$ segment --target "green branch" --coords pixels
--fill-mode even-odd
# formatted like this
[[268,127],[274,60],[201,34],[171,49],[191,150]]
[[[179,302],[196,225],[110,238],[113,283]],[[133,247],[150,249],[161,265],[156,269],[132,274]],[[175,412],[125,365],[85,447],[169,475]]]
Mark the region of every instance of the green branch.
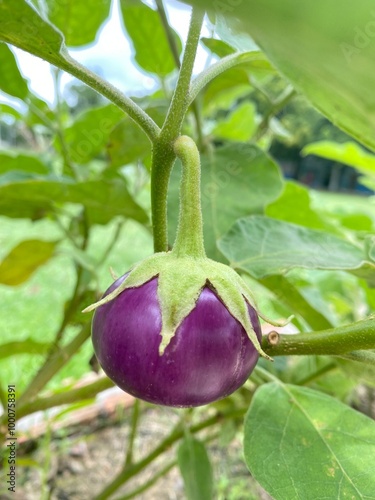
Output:
[[81,387],[64,392],[57,393],[50,396],[36,399],[23,405],[19,405],[17,409],[17,418],[21,418],[32,413],[67,404],[70,404],[84,400],[91,399],[97,395],[98,393],[114,386],[114,384],[108,377],[101,377],[100,379]]
[[129,98],[114,86],[100,77],[96,74],[88,69],[66,54],[64,60],[59,60],[59,67],[77,78],[95,90],[116,105],[126,113],[139,125],[148,136],[152,144],[156,140],[160,133],[160,129],[150,116],[136,104],[133,100]]
[[192,83],[188,97],[188,102],[190,105],[201,91],[206,86],[215,78],[227,70],[244,63],[256,61],[266,61],[265,56],[257,51],[255,52],[237,52],[223,58],[209,67],[195,78]]
[[73,340],[69,344],[53,353],[47,360],[32,380],[21,396],[18,401],[19,408],[33,399],[39,392],[49,381],[72,357],[90,336],[91,326],[88,322],[81,330]]
[[173,96],[171,104],[168,111],[167,116],[160,135],[160,139],[164,142],[173,142],[180,134],[183,121],[189,105],[189,91],[194,64],[202,26],[204,17],[204,10],[193,8],[192,15],[184,55],[176,87]]
[[273,333],[263,337],[262,346],[265,352],[271,356],[292,355],[337,355],[349,353],[353,351],[375,349],[375,316],[370,318],[344,326],[316,332],[291,335],[280,335]]

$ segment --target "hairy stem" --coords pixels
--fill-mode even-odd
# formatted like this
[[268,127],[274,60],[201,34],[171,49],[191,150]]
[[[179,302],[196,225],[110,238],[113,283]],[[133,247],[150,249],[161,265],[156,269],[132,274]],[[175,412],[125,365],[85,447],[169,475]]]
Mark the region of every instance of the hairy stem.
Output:
[[202,90],[206,86],[215,78],[227,70],[239,65],[242,64],[255,61],[261,61],[265,60],[265,56],[258,52],[236,52],[236,53],[226,56],[210,66],[196,77],[192,82],[188,97],[188,103],[191,104]]
[[174,144],[174,149],[182,164],[182,175],[180,193],[179,221],[173,251],[176,255],[180,256],[205,257],[203,237],[203,223],[201,209],[200,186],[200,158],[198,150],[193,140],[186,136],[180,136]]
[[192,14],[186,46],[178,80],[167,116],[161,132],[161,137],[164,141],[173,142],[180,134],[182,123],[189,105],[189,90],[198,44],[202,25],[204,17],[204,11],[198,8],[194,8]]
[[354,323],[340,327],[311,333],[304,333],[293,335],[280,335],[276,343],[270,343],[267,336],[263,336],[262,347],[265,352],[271,356],[290,355],[338,355],[360,350],[375,349],[375,317],[370,318]]
[[177,84],[175,89],[170,107],[159,137],[154,140],[151,176],[151,198],[152,218],[154,241],[154,248],[155,252],[168,251],[167,212],[167,199],[169,180],[172,168],[176,157],[173,147],[174,142],[180,134],[182,123],[189,105],[188,100],[188,94],[202,23],[203,23],[204,13],[201,9],[193,9],[189,31],[186,46]]
[[140,108],[133,100],[129,98],[111,84],[107,82],[90,70],[79,63],[67,54],[65,54],[64,62],[59,61],[59,67],[77,78],[92,88],[112,102],[130,116],[143,130],[148,136],[152,143],[156,140],[160,133],[160,129],[147,113]]

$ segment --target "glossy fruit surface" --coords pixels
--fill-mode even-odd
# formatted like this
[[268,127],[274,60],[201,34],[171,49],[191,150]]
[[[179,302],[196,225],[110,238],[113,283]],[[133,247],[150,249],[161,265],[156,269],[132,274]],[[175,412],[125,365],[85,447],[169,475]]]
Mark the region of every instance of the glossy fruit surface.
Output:
[[[96,311],[93,319],[92,336],[95,353],[105,373],[123,390],[141,399],[157,404],[181,407],[200,406],[222,398],[232,393],[244,383],[253,369],[258,359],[258,354],[242,326],[233,317],[211,289],[206,287],[202,290],[195,307],[183,321],[167,347],[163,355],[159,355],[160,334],[162,323],[157,291],[158,281],[157,277],[136,288],[130,288],[125,290],[113,300],[100,306]],[[260,341],[261,333],[258,317],[252,306],[248,305],[249,317]],[[118,279],[107,291],[106,295],[118,287],[126,275]]]

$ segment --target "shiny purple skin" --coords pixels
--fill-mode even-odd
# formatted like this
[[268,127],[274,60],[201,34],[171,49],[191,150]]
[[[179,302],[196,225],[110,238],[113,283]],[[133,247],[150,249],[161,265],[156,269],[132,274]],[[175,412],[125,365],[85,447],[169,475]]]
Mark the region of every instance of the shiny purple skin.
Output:
[[[115,299],[97,309],[93,318],[92,337],[95,353],[104,371],[120,388],[136,397],[156,404],[179,407],[188,407],[204,405],[229,395],[244,383],[252,371],[258,360],[258,354],[242,326],[231,315],[223,304],[208,287],[203,289],[194,309],[184,320],[161,357],[158,350],[161,339],[161,314],[157,294],[157,277],[137,288],[126,289]],[[255,331],[260,341],[261,329],[256,311],[248,304],[249,314]],[[118,279],[107,291],[106,295],[116,288],[124,279],[126,275]]]

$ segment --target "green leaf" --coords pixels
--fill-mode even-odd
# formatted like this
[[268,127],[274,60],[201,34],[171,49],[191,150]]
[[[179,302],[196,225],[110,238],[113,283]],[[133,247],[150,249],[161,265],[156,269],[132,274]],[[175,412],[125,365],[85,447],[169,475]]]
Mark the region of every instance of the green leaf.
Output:
[[232,47],[225,42],[219,39],[202,37],[201,41],[210,51],[216,55],[221,58],[234,53],[236,51]]
[[148,223],[148,217],[145,211],[134,201],[127,188],[125,181],[120,178],[108,180],[101,180],[78,183],[67,180],[54,181],[39,179],[33,179],[19,182],[0,185],[0,214],[11,217],[36,219],[55,212],[65,203],[73,203],[83,205],[86,209],[90,224],[107,224],[113,217],[120,216],[133,219],[141,223]]
[[352,356],[352,359],[345,359],[337,357],[336,361],[338,365],[342,370],[345,375],[355,379],[360,383],[364,383],[370,387],[375,388],[375,351],[367,350],[369,351],[356,351],[347,355],[348,358]]
[[[120,120],[123,116],[123,112],[113,104],[109,104],[86,111],[79,115],[73,124],[65,129],[64,136],[68,152],[70,159],[79,164],[83,164],[87,163],[101,152],[113,128]],[[57,139],[55,142],[57,149],[61,148]]]
[[251,138],[255,131],[257,126],[256,123],[256,110],[254,104],[250,102],[245,102],[239,106],[224,120],[219,122],[213,130],[212,133],[217,137],[224,139],[240,142],[246,142]]
[[139,127],[129,118],[125,118],[115,126],[109,136],[109,139],[107,145],[107,150],[110,161],[110,166],[116,168],[141,160],[151,153],[151,144],[147,137]]
[[[208,256],[217,260],[223,260],[222,254],[217,249],[216,242],[230,227],[237,218],[253,213],[261,213],[265,206],[280,195],[283,183],[279,168],[258,146],[243,143],[227,145],[218,149],[211,155],[202,155],[202,167],[201,190],[204,227],[205,248]],[[180,171],[179,165],[175,165],[172,173],[170,186],[168,211],[170,236],[170,242],[174,242],[174,237],[177,225],[179,197]]]
[[6,114],[12,116],[17,120],[21,120],[22,118],[22,114],[17,110],[12,107],[12,106],[5,104],[1,103],[3,104],[0,104],[0,116]]
[[48,167],[37,158],[34,156],[23,154],[18,154],[15,152],[9,152],[5,153],[0,153],[0,175],[1,175],[7,172],[16,171],[45,175],[49,173]]
[[257,278],[261,278],[274,274],[283,274],[292,268],[355,270],[360,274],[366,259],[364,251],[350,243],[331,234],[323,231],[312,230],[292,224],[262,216],[253,216],[238,220],[224,236],[218,241],[218,247],[231,263],[233,267],[244,270]]
[[205,447],[203,443],[199,441],[189,434],[186,434],[178,449],[178,462],[182,476],[184,481],[185,491],[188,500],[212,500],[213,496],[213,476],[211,464]]
[[20,243],[12,249],[8,255],[0,263],[0,283],[11,286],[16,286],[27,281],[34,272],[53,257],[57,242],[44,241],[40,240],[28,240]]
[[[0,42],[0,65],[1,69],[0,76],[0,90],[12,96],[23,100],[27,97],[29,92],[27,83],[19,71],[15,57],[13,53],[6,44]],[[1,11],[1,5],[0,7],[0,13]]]
[[375,422],[369,418],[331,397],[308,388],[276,383],[271,383],[261,387],[255,394],[245,419],[244,446],[245,460],[253,476],[275,500],[287,500],[298,498],[306,500],[329,498],[371,499],[375,490],[375,477],[372,457],[375,446]]
[[[168,75],[176,68],[176,64],[173,58],[165,31],[158,13],[138,0],[120,0],[121,11],[126,30],[130,37],[133,43],[135,51],[135,59],[139,66],[146,71],[162,76]],[[176,32],[172,30],[177,46],[179,52],[181,52],[181,42]]]
[[304,156],[311,154],[315,155],[345,164],[353,167],[359,171],[366,174],[375,174],[375,155],[372,154],[366,151],[354,142],[349,142],[341,144],[329,141],[322,141],[314,143],[308,145],[303,148],[302,153]]
[[207,8],[231,21],[230,27],[237,33],[246,33],[250,35],[279,70],[323,113],[334,123],[366,145],[375,149],[375,115],[372,111],[375,104],[375,74],[373,70],[375,63],[374,36],[375,17],[373,0],[358,0],[354,9],[352,3],[339,0],[307,2],[296,0],[264,0],[260,2],[255,0],[228,2],[213,0],[184,0]]
[[88,44],[95,40],[98,29],[107,18],[110,10],[111,0],[101,0],[95,3],[95,7],[89,2],[82,0],[50,0],[46,0],[47,6],[48,18],[55,26],[59,28],[64,35],[65,41],[68,46],[75,47]]
[[315,330],[321,330],[328,329],[333,327],[332,323],[319,311],[315,308],[310,303],[294,285],[285,277],[281,275],[271,275],[263,278],[260,282],[272,292],[276,296],[277,300],[283,303],[294,313],[298,314]]
[[[266,207],[265,214],[269,217],[316,229],[327,229],[328,225],[316,211],[311,208],[311,201],[308,189],[297,183],[289,181],[284,184],[284,191],[278,199]],[[295,210],[297,206],[299,210]]]
[[62,34],[58,31],[46,20],[39,16],[36,10],[25,0],[17,0],[17,4],[12,0],[2,0],[0,3],[0,40],[7,42],[42,58],[60,67],[61,62],[65,60],[67,53],[64,44]]

